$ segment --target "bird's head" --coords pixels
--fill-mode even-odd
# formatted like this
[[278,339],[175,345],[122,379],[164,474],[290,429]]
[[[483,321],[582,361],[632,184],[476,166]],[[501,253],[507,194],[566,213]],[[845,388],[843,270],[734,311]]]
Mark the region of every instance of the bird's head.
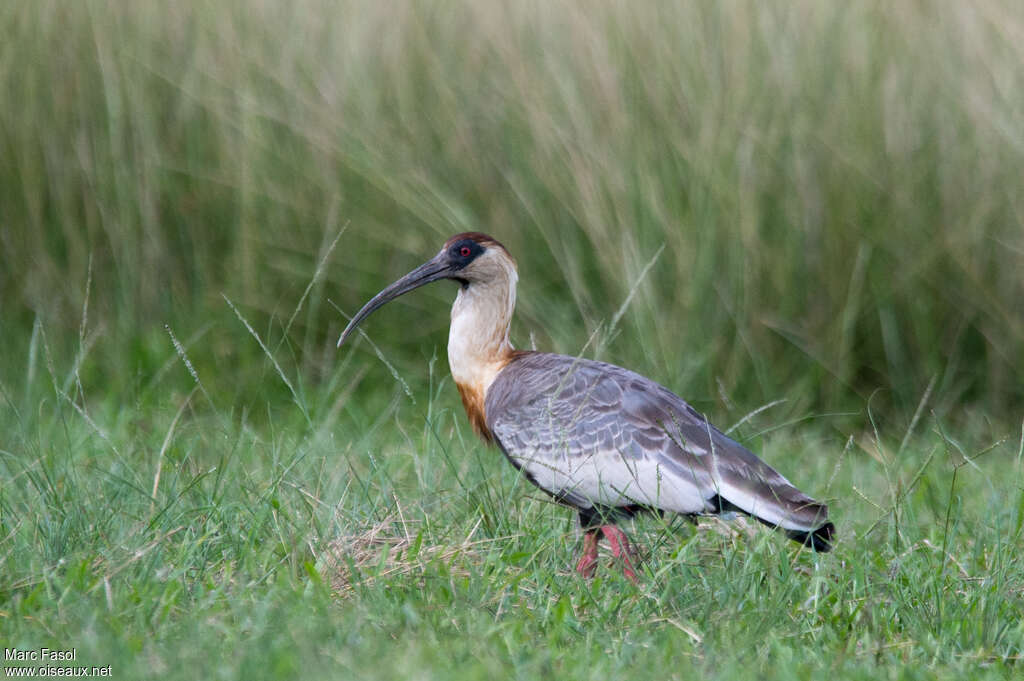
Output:
[[502,277],[508,278],[510,270],[514,274],[516,267],[515,262],[503,245],[492,237],[481,233],[468,232],[456,235],[447,240],[436,256],[379,292],[352,318],[338,341],[339,348],[360,323],[373,312],[388,302],[428,283],[442,279],[456,280],[463,288],[495,281]]

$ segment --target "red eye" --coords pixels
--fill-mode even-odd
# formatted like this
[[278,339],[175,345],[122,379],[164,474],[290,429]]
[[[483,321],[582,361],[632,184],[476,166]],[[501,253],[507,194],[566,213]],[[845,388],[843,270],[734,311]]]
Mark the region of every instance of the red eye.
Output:
[[463,257],[469,257],[471,253],[471,250],[469,246],[464,246],[460,248],[460,255]]

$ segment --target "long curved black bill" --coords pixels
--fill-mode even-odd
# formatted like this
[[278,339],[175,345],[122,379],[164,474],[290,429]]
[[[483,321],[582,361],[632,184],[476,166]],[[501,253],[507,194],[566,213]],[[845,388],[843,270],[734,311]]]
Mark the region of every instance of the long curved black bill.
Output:
[[444,258],[444,253],[440,254],[393,283],[381,291],[368,302],[364,306],[351,320],[341,335],[338,342],[337,347],[341,346],[360,323],[373,312],[392,300],[425,284],[448,277],[451,272],[451,268]]

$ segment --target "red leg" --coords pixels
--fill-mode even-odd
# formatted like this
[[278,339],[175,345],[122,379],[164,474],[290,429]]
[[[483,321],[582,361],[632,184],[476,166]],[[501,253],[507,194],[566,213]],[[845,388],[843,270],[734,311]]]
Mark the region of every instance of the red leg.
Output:
[[623,560],[623,574],[632,582],[637,583],[637,576],[631,560],[636,555],[625,533],[615,525],[605,525],[600,528],[604,535],[608,540],[611,546],[613,557]]
[[576,566],[576,571],[583,577],[588,579],[593,577],[595,573],[598,561],[598,544],[600,537],[598,530],[594,529],[590,530],[586,530],[584,536],[584,551]]

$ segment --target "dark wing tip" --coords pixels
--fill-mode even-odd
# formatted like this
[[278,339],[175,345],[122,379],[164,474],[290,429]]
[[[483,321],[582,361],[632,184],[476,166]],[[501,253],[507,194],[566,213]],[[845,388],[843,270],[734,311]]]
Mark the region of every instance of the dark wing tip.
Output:
[[818,552],[829,552],[832,548],[832,541],[835,534],[835,527],[832,522],[828,522],[820,527],[810,532],[799,531],[795,530],[787,530],[786,533],[789,538],[812,548]]

